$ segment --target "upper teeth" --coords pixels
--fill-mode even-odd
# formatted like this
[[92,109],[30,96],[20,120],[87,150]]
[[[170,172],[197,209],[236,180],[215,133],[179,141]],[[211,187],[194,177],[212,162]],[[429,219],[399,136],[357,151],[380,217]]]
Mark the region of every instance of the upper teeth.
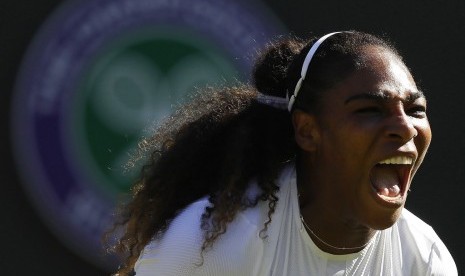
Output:
[[412,164],[413,160],[414,159],[410,157],[398,156],[399,157],[394,157],[384,160],[378,163],[381,164]]

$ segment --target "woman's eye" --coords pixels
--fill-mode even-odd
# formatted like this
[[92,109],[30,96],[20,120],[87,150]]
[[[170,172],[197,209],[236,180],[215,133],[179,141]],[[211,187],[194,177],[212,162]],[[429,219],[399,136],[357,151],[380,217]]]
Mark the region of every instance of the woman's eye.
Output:
[[407,114],[414,117],[422,118],[426,116],[426,107],[422,106],[415,106],[413,107],[412,107],[407,110]]
[[381,113],[381,109],[378,107],[366,107],[358,109],[355,112],[359,114],[376,114]]

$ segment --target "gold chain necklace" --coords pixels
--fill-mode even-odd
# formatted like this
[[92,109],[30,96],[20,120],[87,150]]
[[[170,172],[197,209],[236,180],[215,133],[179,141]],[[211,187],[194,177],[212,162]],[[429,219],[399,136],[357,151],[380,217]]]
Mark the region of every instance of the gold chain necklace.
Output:
[[[341,250],[352,250],[361,249],[365,248],[368,244],[370,244],[373,239],[371,239],[366,243],[360,246],[354,247],[337,247],[330,244],[329,244],[315,234],[312,230],[307,224],[304,219],[302,215],[300,217],[303,224],[308,231],[322,243],[325,245],[334,249]],[[378,232],[379,231],[375,232],[378,233]]]

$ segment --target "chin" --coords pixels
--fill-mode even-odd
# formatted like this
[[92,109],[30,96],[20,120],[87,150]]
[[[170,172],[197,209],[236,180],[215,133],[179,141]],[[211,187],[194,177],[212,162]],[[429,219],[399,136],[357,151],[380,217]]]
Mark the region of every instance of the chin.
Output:
[[373,229],[378,230],[383,230],[388,228],[394,225],[397,221],[401,215],[403,208],[403,206],[397,209],[386,209],[381,211],[383,212],[377,212],[377,214],[373,214],[373,216],[369,219],[368,226]]

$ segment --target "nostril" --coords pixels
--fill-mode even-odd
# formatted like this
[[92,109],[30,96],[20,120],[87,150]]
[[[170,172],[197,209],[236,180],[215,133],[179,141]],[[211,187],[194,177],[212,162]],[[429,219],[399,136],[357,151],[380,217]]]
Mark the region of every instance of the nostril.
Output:
[[389,136],[393,138],[401,138],[402,136],[400,134],[396,133],[390,133]]
[[408,116],[404,115],[400,115],[398,116],[392,116],[389,122],[387,129],[387,133],[390,138],[395,139],[399,139],[405,141],[405,142],[410,140],[414,138],[418,135],[418,132],[413,123]]

